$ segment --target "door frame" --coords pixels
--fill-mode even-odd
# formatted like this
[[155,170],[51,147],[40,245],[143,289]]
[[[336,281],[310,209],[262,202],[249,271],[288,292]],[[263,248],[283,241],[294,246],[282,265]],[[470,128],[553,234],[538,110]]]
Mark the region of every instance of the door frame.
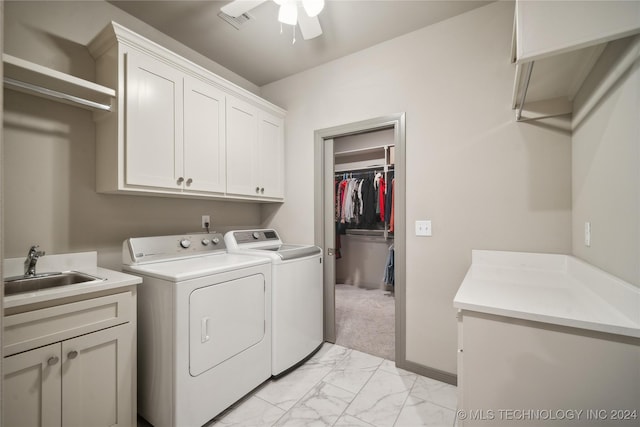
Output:
[[[405,113],[403,112],[314,131],[314,241],[316,245],[322,247],[325,257],[332,256],[328,254],[328,246],[325,241],[325,228],[329,226],[334,227],[334,217],[327,218],[325,214],[324,200],[325,188],[325,171],[327,151],[325,141],[340,137],[390,128],[394,128],[395,158],[394,176],[397,184],[394,193],[394,203],[396,211],[401,214],[394,216],[394,254],[395,282],[394,286],[395,302],[395,362],[398,367],[406,366],[406,295],[405,291],[406,275],[406,216],[405,212],[406,202],[406,179],[405,162],[406,124]],[[328,283],[324,282],[324,340],[335,343],[335,283]]]

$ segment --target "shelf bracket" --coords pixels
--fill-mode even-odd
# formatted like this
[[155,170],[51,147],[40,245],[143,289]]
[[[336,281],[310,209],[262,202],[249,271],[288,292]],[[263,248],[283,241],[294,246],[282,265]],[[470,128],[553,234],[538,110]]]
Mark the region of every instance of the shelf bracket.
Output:
[[534,60],[526,64],[527,68],[525,74],[526,72],[524,87],[521,93],[518,109],[516,111],[516,121],[521,121],[522,117],[522,112],[526,98],[527,93],[531,78],[533,68],[534,64]]

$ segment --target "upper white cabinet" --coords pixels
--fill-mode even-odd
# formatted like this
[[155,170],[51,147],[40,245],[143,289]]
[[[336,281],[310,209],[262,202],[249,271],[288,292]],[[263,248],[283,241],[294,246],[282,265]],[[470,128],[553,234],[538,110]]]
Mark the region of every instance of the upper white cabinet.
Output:
[[227,191],[232,194],[245,195],[260,195],[257,170],[258,158],[256,151],[258,140],[258,109],[237,99],[230,99],[227,105],[227,164],[228,168],[227,181]]
[[512,61],[517,65],[512,103],[518,120],[535,119],[570,113],[573,109],[573,99],[608,42],[640,33],[640,2],[619,0],[601,1],[582,0],[568,1],[517,0],[516,5],[512,52]]
[[282,119],[267,113],[237,99],[229,99],[227,106],[227,165],[228,169],[227,180],[227,192],[232,194],[273,198],[284,198],[284,132]]
[[126,52],[126,97],[125,173],[124,177],[126,186],[183,192],[225,193],[225,95],[221,90],[187,75],[166,63],[132,49]]
[[98,81],[117,88],[117,112],[97,121],[97,188],[99,192],[264,201],[282,201],[284,197],[284,121],[285,111],[115,23],[111,23],[90,43],[89,48],[96,60]]
[[184,184],[188,190],[223,194],[225,190],[226,176],[226,148],[225,137],[226,133],[225,112],[225,94],[220,90],[199,80],[189,76],[184,79],[184,166],[182,174],[185,180]]
[[[176,68],[130,49],[126,54],[126,79],[125,106],[126,118],[124,146],[124,185],[132,187],[136,186],[180,190],[183,182],[178,182],[178,175],[182,175],[183,163],[183,75]],[[109,144],[109,141],[100,141],[101,144]]]
[[267,197],[280,198],[284,198],[284,119],[260,110],[258,118],[258,146],[256,151],[258,154],[258,182],[261,194]]

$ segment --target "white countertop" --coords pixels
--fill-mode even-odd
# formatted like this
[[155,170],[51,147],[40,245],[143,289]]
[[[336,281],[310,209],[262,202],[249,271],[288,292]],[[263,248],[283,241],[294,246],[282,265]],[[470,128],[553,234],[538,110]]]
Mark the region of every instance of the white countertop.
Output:
[[454,308],[541,322],[635,337],[640,337],[640,289],[572,256],[565,255],[473,250],[472,263],[454,299]]
[[[142,278],[121,272],[103,268],[97,266],[97,252],[84,252],[80,253],[45,255],[39,259],[37,265],[37,273],[76,271],[100,278],[93,281],[12,295],[4,297],[4,309],[17,307],[29,304],[41,303],[58,299],[105,291],[138,284],[142,282]],[[3,270],[5,278],[23,274],[23,268],[24,258],[4,259]]]

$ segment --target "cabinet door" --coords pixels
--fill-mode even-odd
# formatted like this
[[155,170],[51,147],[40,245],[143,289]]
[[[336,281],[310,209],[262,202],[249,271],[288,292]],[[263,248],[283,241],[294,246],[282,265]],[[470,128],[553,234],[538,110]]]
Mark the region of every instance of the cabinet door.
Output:
[[134,422],[133,384],[135,353],[134,354],[132,324],[125,324],[64,341],[62,345],[62,358],[64,373],[62,384],[64,398],[62,404],[62,422],[65,427],[102,426],[132,426]]
[[260,194],[259,189],[257,165],[258,155],[257,151],[258,133],[258,109],[233,97],[227,97],[227,192],[232,194],[256,196]]
[[184,168],[185,190],[225,193],[226,185],[225,130],[225,94],[214,87],[203,82],[190,77],[184,77]]
[[4,377],[3,384],[2,417],[2,425],[6,427],[37,426],[60,427],[62,422],[61,415],[61,382],[62,364],[60,360],[60,344],[56,343],[12,356],[5,358],[3,362]]
[[258,146],[258,160],[259,182],[261,189],[261,195],[267,197],[284,198],[284,120],[264,112],[260,112],[259,117]]
[[182,188],[182,178],[183,150],[183,88],[182,73],[161,61],[132,50],[126,54],[126,122],[125,149],[125,185],[168,188],[174,190]]

